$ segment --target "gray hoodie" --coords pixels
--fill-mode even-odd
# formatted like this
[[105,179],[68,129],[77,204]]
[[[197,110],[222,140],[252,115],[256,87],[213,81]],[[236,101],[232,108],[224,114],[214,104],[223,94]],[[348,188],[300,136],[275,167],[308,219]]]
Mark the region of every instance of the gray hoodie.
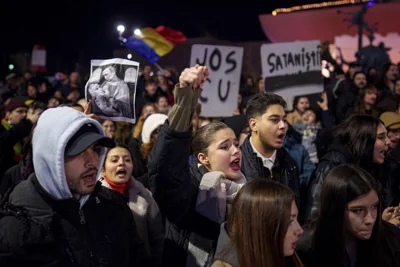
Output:
[[[38,181],[44,190],[48,193],[55,199],[59,200],[73,198],[72,194],[69,189],[66,179],[64,164],[64,158],[65,148],[70,138],[85,124],[90,123],[97,127],[100,134],[104,135],[104,132],[99,122],[90,118],[86,115],[69,107],[48,108],[40,117],[34,132],[32,144],[33,150],[33,162],[36,176]],[[102,148],[100,154],[98,169],[98,178],[105,158],[106,148]],[[89,194],[80,198],[80,207],[82,207],[89,197]]]

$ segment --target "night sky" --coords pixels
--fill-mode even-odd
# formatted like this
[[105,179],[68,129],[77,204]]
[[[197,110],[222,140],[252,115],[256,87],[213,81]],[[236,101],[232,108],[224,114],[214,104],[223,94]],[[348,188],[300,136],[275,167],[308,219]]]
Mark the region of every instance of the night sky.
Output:
[[[117,24],[124,24],[127,31],[131,31],[135,28],[152,27],[163,25],[182,31],[187,37],[198,37],[203,36],[207,33],[217,38],[235,41],[267,40],[260,26],[258,15],[272,12],[273,9],[281,7],[289,7],[295,4],[302,4],[313,3],[322,1],[302,0],[260,1],[259,3],[246,1],[239,1],[235,8],[211,8],[210,3],[208,8],[192,8],[174,4],[174,8],[161,6],[154,0],[152,5],[141,6],[137,1],[127,0],[123,1],[119,0],[100,1],[92,0],[50,2],[46,5],[37,6],[39,1],[33,1],[23,4],[19,1],[12,1],[6,0],[8,8],[3,10],[0,20],[2,26],[0,47],[4,64],[8,54],[24,51],[30,52],[34,44],[42,44],[46,46],[48,53],[48,61],[58,62],[57,67],[70,68],[71,62],[75,62],[80,58],[106,58],[112,56],[112,51],[119,46],[116,28]],[[192,4],[198,6],[197,1]]]

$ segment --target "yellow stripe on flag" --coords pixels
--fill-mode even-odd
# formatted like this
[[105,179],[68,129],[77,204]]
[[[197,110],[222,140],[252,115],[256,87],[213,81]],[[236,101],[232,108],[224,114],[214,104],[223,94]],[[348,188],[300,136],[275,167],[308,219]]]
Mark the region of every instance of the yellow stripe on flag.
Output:
[[174,45],[167,40],[152,28],[143,28],[145,29],[141,29],[141,35],[139,36],[142,40],[144,42],[153,49],[154,49],[157,54],[161,57],[167,54],[173,49]]

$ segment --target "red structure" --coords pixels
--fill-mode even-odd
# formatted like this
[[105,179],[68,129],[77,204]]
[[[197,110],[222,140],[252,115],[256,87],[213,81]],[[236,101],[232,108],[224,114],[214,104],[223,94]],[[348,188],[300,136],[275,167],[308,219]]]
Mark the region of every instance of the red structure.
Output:
[[[351,16],[344,13],[354,13],[360,10],[360,5],[342,6],[328,8],[313,9],[286,13],[280,13],[275,16],[271,14],[260,15],[259,18],[261,25],[265,34],[270,41],[275,43],[284,42],[316,40],[323,42],[328,41],[333,44],[335,36],[340,36],[345,34],[352,35],[358,35],[357,26],[349,27],[350,23],[342,20]],[[400,12],[400,2],[392,2],[390,3],[383,3],[375,4],[369,8],[365,16],[365,21],[370,24],[377,23],[377,32],[383,35],[390,33],[395,33],[399,32],[399,27],[397,23]],[[342,14],[338,14],[339,9]]]

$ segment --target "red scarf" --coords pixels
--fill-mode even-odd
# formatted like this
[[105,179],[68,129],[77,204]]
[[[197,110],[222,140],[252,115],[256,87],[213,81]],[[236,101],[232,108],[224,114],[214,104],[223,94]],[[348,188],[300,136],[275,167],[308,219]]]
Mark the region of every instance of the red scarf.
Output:
[[129,179],[129,181],[125,183],[121,184],[118,184],[113,182],[105,176],[104,177],[105,181],[110,185],[111,189],[117,191],[122,194],[127,194],[129,189],[130,184],[132,180],[133,179]]

